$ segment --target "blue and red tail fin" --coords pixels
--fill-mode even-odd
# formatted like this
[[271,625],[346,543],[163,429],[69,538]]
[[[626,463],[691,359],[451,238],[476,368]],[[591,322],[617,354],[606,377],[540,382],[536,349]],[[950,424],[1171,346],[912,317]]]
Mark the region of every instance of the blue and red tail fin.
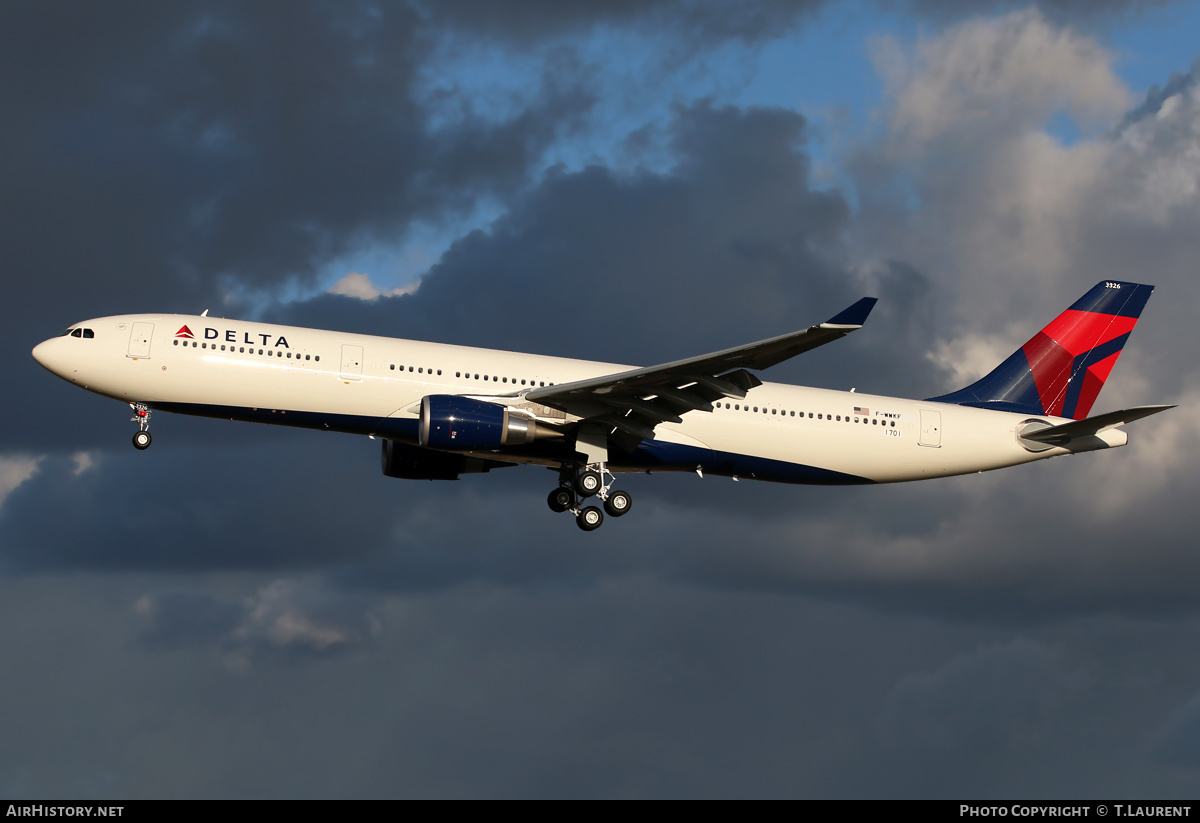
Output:
[[966,388],[929,400],[940,402],[1038,415],[1056,416],[1081,420],[1087,416],[1114,365],[1154,287],[1130,282],[1106,281],[1096,285],[989,374]]

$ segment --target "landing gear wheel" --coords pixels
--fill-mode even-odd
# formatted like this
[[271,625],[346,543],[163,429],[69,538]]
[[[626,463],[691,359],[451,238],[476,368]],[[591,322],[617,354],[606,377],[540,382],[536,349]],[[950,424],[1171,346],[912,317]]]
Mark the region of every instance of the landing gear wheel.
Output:
[[604,508],[607,514],[613,517],[619,517],[627,513],[630,509],[632,505],[632,497],[625,491],[618,490],[609,493],[608,497],[604,502]]
[[576,490],[581,497],[589,497],[594,495],[601,490],[603,483],[602,479],[599,473],[591,470],[587,470],[580,473],[576,478],[574,484]]
[[549,508],[556,513],[564,512],[575,506],[575,495],[572,490],[566,487],[561,487],[552,490],[548,496],[547,501]]
[[151,445],[152,439],[150,433],[147,431],[137,431],[133,436],[132,441],[134,446],[139,450],[145,450]]
[[591,531],[600,527],[604,520],[604,516],[600,509],[592,505],[581,510],[577,516],[576,520],[579,528],[585,531]]

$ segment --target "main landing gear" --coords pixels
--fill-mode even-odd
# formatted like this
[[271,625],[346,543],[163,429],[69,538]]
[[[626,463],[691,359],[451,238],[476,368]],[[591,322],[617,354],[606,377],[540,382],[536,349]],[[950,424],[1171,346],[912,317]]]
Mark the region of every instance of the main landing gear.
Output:
[[[587,465],[576,471],[565,465],[559,469],[559,487],[550,492],[547,501],[551,510],[559,513],[570,511],[575,515],[577,524],[583,531],[592,531],[603,525],[605,512],[612,517],[621,517],[631,509],[632,499],[630,494],[621,490],[612,490],[615,480],[614,476],[608,471],[605,463],[601,462]],[[580,503],[590,497],[598,497],[603,503],[603,513],[598,506],[587,506],[580,508]]]
[[130,407],[134,410],[134,415],[131,419],[131,422],[139,423],[139,429],[133,436],[132,443],[139,450],[146,450],[151,444],[152,438],[148,430],[151,414],[151,410],[145,404],[139,403],[129,403]]

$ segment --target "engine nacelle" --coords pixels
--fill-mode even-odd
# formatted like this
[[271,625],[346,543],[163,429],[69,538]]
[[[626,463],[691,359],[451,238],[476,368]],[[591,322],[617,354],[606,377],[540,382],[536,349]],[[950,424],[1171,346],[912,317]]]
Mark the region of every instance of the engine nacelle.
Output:
[[507,406],[453,395],[430,395],[422,398],[419,440],[422,447],[455,451],[487,451],[528,444],[539,438],[562,436],[560,432],[539,424],[535,421],[512,413]]
[[385,476],[404,479],[447,480],[457,480],[460,474],[488,472],[492,469],[516,465],[511,463],[429,450],[385,439],[382,443],[382,471]]

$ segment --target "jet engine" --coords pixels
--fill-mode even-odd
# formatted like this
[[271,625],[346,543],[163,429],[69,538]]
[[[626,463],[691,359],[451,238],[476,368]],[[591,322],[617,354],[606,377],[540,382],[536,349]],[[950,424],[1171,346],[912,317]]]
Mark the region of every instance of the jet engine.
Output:
[[537,439],[562,436],[560,432],[514,413],[506,406],[454,395],[430,395],[422,398],[419,440],[421,447],[454,451],[486,451],[528,444]]

